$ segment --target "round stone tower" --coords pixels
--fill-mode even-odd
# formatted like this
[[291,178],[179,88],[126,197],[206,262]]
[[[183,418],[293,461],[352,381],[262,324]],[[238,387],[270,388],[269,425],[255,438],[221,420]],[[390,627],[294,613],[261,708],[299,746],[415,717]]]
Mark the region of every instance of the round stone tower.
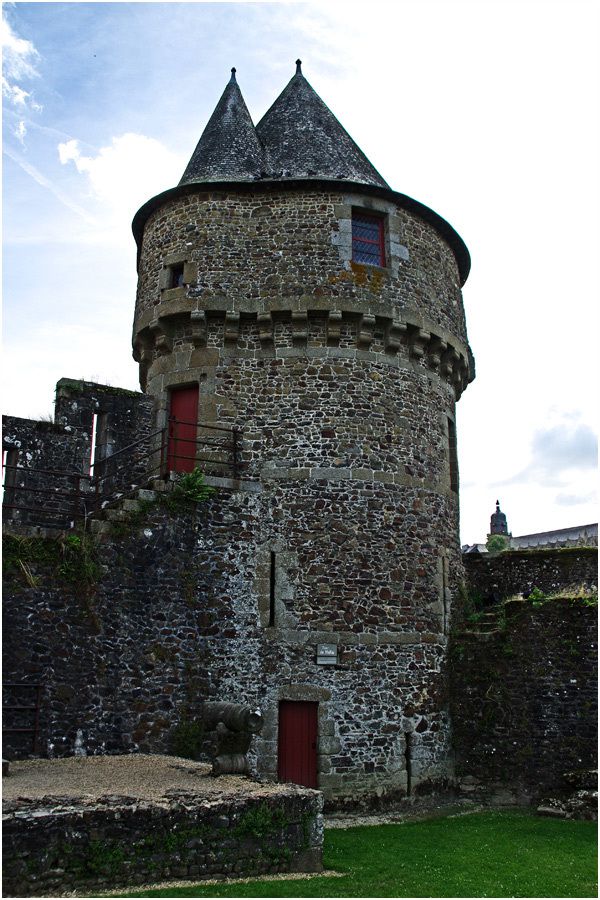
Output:
[[142,388],[155,398],[157,428],[175,411],[190,409],[200,423],[241,428],[242,481],[228,483],[228,503],[253,520],[237,584],[245,599],[232,613],[236,664],[223,657],[219,674],[224,700],[256,698],[267,722],[258,744],[257,768],[265,775],[319,786],[337,803],[366,796],[403,795],[431,789],[451,776],[445,663],[452,599],[461,577],[455,403],[474,374],[460,291],[469,269],[469,254],[459,235],[434,211],[389,187],[305,79],[298,62],[296,74],[255,128],[235,79],[235,69],[178,186],[148,201],[134,217],[139,276],[133,343]]

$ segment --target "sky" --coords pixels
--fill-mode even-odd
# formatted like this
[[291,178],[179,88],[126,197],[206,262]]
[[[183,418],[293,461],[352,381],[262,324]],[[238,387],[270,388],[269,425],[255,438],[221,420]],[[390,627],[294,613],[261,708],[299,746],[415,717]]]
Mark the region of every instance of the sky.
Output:
[[391,186],[429,206],[452,224],[470,248],[472,269],[463,291],[470,340],[478,374],[457,405],[457,420],[461,490],[461,542],[484,542],[497,498],[515,535],[597,522],[597,388],[600,122],[599,7],[593,0],[403,0],[319,3],[5,3],[3,9],[3,253],[4,413],[32,418],[51,415],[55,382],[62,377],[81,378],[139,390],[137,367],[131,356],[131,330],[136,287],[135,246],[129,223],[144,201],[177,183],[234,67],[255,124],[294,74],[296,57],[302,60],[305,76]]

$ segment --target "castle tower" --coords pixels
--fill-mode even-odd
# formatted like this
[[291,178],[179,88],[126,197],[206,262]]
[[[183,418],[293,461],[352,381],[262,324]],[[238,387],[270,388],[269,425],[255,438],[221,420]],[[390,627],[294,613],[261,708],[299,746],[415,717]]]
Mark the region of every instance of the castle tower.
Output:
[[267,722],[258,745],[258,769],[267,776],[318,785],[334,800],[417,792],[451,776],[445,664],[452,596],[461,577],[455,403],[474,374],[460,292],[469,270],[469,254],[459,235],[435,211],[390,188],[305,79],[298,61],[296,74],[255,128],[233,74],[178,185],[145,203],[134,218],[139,277],[133,340],[142,389],[154,397],[157,427],[163,427],[169,415],[242,428],[243,483],[231,485],[230,504],[252,484],[238,510],[253,523],[231,592],[247,591],[228,623],[232,652],[220,651],[222,699],[256,698]]

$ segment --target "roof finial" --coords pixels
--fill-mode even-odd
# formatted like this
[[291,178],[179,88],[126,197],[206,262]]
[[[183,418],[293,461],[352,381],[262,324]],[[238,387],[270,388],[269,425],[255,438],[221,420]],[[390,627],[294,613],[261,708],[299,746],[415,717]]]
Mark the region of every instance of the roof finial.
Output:
[[299,58],[296,61],[296,75],[301,75],[302,73],[301,68],[302,62]]
[[236,80],[236,69],[237,68],[233,67],[231,69],[231,78],[230,80],[235,82]]

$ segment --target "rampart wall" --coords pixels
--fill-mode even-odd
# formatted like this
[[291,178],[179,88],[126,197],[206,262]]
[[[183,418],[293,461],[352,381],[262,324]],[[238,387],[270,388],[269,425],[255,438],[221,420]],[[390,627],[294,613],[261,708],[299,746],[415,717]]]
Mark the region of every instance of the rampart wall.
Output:
[[499,619],[497,630],[490,634],[458,633],[451,641],[451,705],[457,781],[466,792],[506,802],[521,802],[572,791],[562,776],[568,771],[596,768],[597,740],[597,606],[590,601],[557,599],[544,602],[512,601],[505,606],[505,619]]
[[570,548],[511,551],[487,555],[465,554],[463,560],[470,592],[478,602],[495,602],[518,594],[530,592],[535,587],[547,595],[566,590],[584,593],[597,592],[598,576],[598,552],[596,547],[576,547]]

